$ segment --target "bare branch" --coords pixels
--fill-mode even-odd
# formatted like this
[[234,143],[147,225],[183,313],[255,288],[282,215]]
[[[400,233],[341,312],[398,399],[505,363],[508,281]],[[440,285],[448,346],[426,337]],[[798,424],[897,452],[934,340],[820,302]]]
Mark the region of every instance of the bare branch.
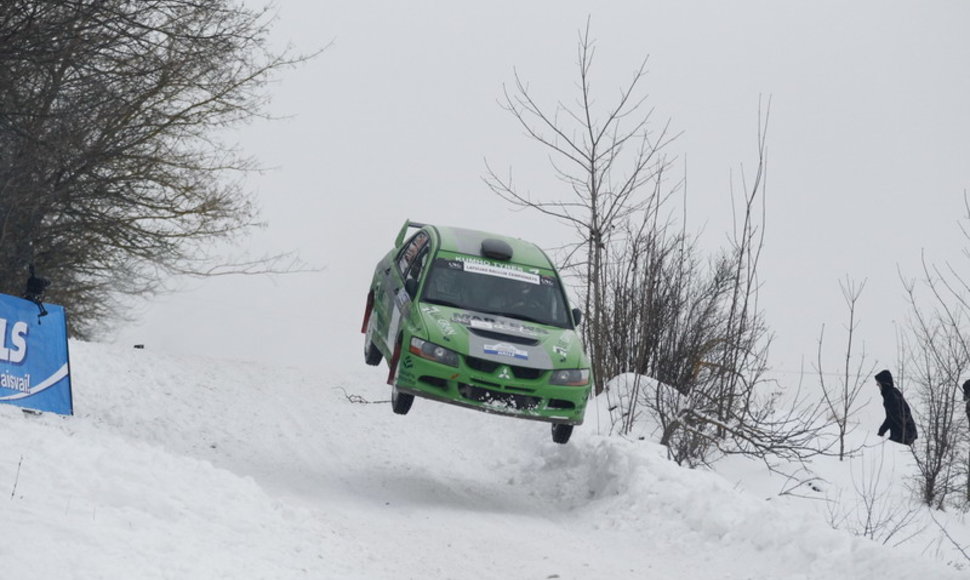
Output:
[[239,178],[257,165],[216,138],[217,131],[262,116],[267,97],[262,90],[277,72],[314,56],[270,51],[266,44],[272,18],[267,8],[254,11],[224,0],[202,3],[189,0],[158,2],[111,0],[92,2],[76,0],[48,3],[15,0],[5,3],[0,33],[0,292],[18,294],[29,263],[53,281],[48,298],[69,307],[72,335],[84,337],[109,321],[115,299],[159,292],[164,275],[184,273],[200,276],[238,272],[283,271],[288,255],[230,264],[218,263],[208,249],[257,228],[256,209]]

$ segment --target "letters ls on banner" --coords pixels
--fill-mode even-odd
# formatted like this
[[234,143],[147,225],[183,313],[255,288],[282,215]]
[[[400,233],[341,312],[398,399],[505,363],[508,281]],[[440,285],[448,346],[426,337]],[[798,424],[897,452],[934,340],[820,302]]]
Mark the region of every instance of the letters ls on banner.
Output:
[[30,301],[12,296],[0,294],[0,402],[31,409],[69,415],[73,414],[65,311],[60,305],[44,304],[48,314],[40,318],[39,306]]

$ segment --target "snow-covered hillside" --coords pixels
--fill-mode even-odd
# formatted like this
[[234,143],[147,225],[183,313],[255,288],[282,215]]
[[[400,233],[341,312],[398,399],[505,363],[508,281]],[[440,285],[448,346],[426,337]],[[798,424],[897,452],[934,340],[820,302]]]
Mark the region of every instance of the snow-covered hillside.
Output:
[[236,361],[175,357],[156,352],[71,342],[76,417],[28,415],[9,405],[0,410],[0,579],[153,578],[569,579],[672,578],[699,579],[961,579],[968,575],[912,541],[893,549],[831,528],[812,503],[792,497],[756,493],[717,473],[681,468],[666,460],[658,444],[597,436],[595,408],[565,447],[551,443],[546,424],[515,420],[419,400],[406,418],[391,414],[383,371],[353,360],[325,375]]

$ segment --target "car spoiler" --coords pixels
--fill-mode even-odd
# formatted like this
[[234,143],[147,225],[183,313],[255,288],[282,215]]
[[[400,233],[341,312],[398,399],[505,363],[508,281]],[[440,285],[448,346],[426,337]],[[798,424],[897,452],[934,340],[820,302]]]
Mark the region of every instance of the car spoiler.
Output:
[[395,244],[395,248],[400,247],[405,239],[409,228],[420,228],[425,227],[426,224],[412,221],[410,220],[406,220],[399,233],[396,239]]

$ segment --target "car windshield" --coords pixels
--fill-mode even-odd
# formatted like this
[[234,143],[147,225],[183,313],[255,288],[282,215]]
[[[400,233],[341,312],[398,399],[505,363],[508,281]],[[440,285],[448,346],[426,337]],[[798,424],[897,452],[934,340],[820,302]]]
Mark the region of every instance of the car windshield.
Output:
[[482,261],[437,258],[426,280],[421,299],[425,302],[496,315],[563,328],[572,328],[560,283],[556,277],[542,275],[511,265],[498,265]]

